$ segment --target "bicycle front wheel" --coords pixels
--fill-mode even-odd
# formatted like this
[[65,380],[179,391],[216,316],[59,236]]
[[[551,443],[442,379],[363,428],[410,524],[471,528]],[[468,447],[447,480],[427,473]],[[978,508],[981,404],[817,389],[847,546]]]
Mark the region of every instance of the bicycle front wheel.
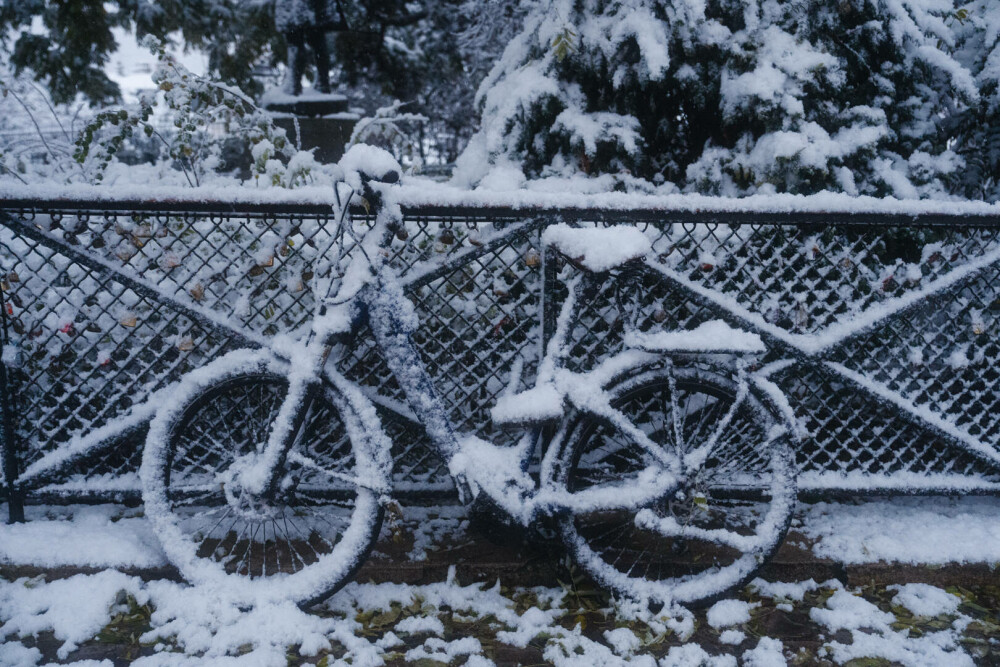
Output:
[[[749,389],[741,401],[736,384],[718,373],[692,368],[665,368],[647,372],[610,390],[612,404],[659,447],[682,456],[713,440],[717,445],[697,469],[681,477],[677,490],[642,507],[578,512],[561,518],[562,539],[578,563],[602,585],[629,597],[663,602],[706,603],[747,582],[781,544],[790,522],[796,495],[794,461],[784,436],[774,437],[775,418],[765,399]],[[657,458],[608,423],[585,412],[577,412],[562,430],[560,458],[560,481],[573,493],[595,487],[619,488],[627,495],[638,474]]]
[[284,366],[265,352],[238,351],[219,360],[183,379],[153,420],[143,456],[141,474],[145,507],[169,559],[191,583],[215,587],[236,601],[289,600],[305,606],[329,596],[349,580],[366,558],[378,534],[384,512],[370,483],[362,485],[357,472],[377,470],[365,446],[359,446],[359,418],[338,391],[328,387],[312,396],[307,419],[284,465],[281,488],[267,501],[228,489],[226,472],[242,457],[253,453],[267,438],[289,389]]

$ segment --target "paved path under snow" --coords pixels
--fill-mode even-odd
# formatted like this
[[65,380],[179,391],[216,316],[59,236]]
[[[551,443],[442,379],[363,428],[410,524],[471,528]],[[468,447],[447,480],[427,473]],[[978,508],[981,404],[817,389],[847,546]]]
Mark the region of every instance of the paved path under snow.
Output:
[[470,528],[463,507],[407,508],[395,541],[386,530],[373,558],[350,586],[307,614],[293,607],[241,610],[176,580],[140,511],[117,506],[31,507],[28,524],[0,527],[0,666],[95,660],[103,667],[131,664],[177,667],[223,662],[228,665],[472,665],[708,665],[712,666],[805,664],[818,665],[891,664],[922,666],[1000,664],[1000,589],[993,566],[1000,561],[1000,498],[898,498],[802,506],[790,537],[758,581],[709,609],[652,612],[615,603],[573,571],[558,546],[495,544]]
[[[845,583],[874,582],[886,584],[912,582],[951,584],[995,581],[995,566],[1000,562],[1000,498],[984,497],[952,498],[907,498],[864,499],[852,502],[803,504],[784,544],[763,575],[785,579],[839,579]],[[516,544],[507,534],[497,539],[469,527],[464,507],[447,506],[426,508],[406,508],[401,528],[402,543],[390,538],[388,524],[372,558],[359,573],[357,580],[419,584],[442,580],[452,564],[456,565],[459,581],[487,581],[501,578],[512,585],[553,585],[565,570],[561,545]],[[43,573],[67,575],[112,567],[148,578],[178,578],[166,562],[154,535],[139,509],[130,510],[114,505],[58,507],[40,506],[28,508],[29,523],[0,526],[0,572],[9,577]]]

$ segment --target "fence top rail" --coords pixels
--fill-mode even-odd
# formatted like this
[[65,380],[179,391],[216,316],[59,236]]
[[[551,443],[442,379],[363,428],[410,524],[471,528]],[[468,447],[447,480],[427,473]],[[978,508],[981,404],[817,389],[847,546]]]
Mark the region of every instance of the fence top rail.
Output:
[[191,188],[125,185],[6,185],[0,185],[0,210],[50,212],[90,211],[95,212],[177,212],[235,214],[288,214],[323,215],[332,213],[337,200],[331,188],[311,186],[293,190],[278,188],[262,188],[235,186]]
[[502,216],[548,215],[576,220],[706,222],[757,224],[796,223],[927,224],[951,224],[1000,225],[1000,204],[970,201],[903,200],[831,193],[808,195],[772,194],[739,198],[686,194],[653,195],[613,192],[591,194],[526,190],[500,191],[467,190],[435,183],[403,183],[396,196],[405,211],[431,216],[456,216],[461,209],[483,216]]
[[[692,194],[650,195],[619,193],[590,194],[519,191],[501,192],[464,190],[431,182],[395,186],[395,198],[407,216],[445,219],[490,220],[533,216],[572,221],[758,224],[838,224],[886,226],[906,225],[923,226],[954,225],[1000,228],[1000,204],[970,201],[895,200],[830,193],[811,195],[757,195],[744,198],[712,197]],[[288,215],[325,216],[334,211],[335,199],[332,189],[314,186],[293,190],[230,186],[215,188],[104,186],[0,185],[0,211],[30,211],[40,213],[121,213],[195,213],[243,216],[275,216]]]

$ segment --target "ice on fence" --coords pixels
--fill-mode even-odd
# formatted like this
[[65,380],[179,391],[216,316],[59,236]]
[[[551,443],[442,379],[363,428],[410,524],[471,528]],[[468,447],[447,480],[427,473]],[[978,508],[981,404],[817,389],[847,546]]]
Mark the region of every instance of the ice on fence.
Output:
[[[571,210],[600,209],[615,211],[662,211],[666,221],[672,213],[810,213],[842,215],[889,214],[906,216],[943,214],[979,217],[1000,215],[1000,204],[971,201],[920,200],[870,197],[827,192],[808,195],[778,194],[759,194],[741,198],[686,194],[654,194],[583,191],[571,189],[563,182],[553,183],[549,189],[530,188],[493,190],[483,189],[471,190],[408,175],[401,185],[394,187],[393,200],[402,206],[502,207],[527,212],[559,208]],[[108,203],[130,201],[207,203],[216,201],[250,204],[322,204],[334,206],[337,202],[332,186],[306,186],[292,190],[281,188],[253,188],[232,184],[196,188],[123,183],[112,186],[72,184],[41,184],[23,185],[3,181],[0,185],[0,200],[79,200]],[[369,151],[360,151],[349,161],[340,163],[345,172],[369,169],[374,172],[391,169],[393,163]],[[930,244],[925,252],[932,256],[934,249]]]
[[696,213],[808,213],[854,215],[877,213],[909,216],[924,214],[983,216],[1000,216],[1000,204],[989,204],[984,202],[898,199],[891,197],[882,198],[826,192],[809,195],[775,194],[759,194],[746,197],[719,197],[695,194],[654,194],[589,191],[593,185],[588,178],[578,188],[564,181],[551,182],[550,187],[494,190],[482,188],[474,190],[409,177],[397,191],[396,200],[403,206],[441,206],[502,207],[527,212],[550,209],[633,211],[662,211],[666,222],[671,214]]

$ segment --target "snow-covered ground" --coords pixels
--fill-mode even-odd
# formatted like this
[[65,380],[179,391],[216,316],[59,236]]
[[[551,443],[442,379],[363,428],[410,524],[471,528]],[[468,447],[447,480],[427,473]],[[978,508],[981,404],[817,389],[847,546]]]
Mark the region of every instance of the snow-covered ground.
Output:
[[[823,502],[802,505],[793,523],[793,531],[807,539],[804,545],[818,557],[848,564],[887,562],[930,565],[981,563],[1000,564],[1000,497],[895,497],[845,502]],[[76,506],[27,506],[27,524],[0,525],[0,563],[18,565],[153,568],[167,564],[156,537],[139,509],[127,509],[116,505]],[[407,507],[403,527],[412,534],[414,545],[408,557],[416,561],[425,560],[427,551],[445,539],[452,542],[466,533],[468,523],[462,507],[445,506],[433,509]],[[5,505],[0,505],[0,515],[6,516]]]
[[848,564],[887,562],[934,565],[980,563],[1000,565],[1000,497],[935,498],[899,497],[864,501],[857,504],[819,503],[805,507],[797,530],[815,542],[811,546],[815,555]]
[[[510,655],[537,655],[554,665],[768,666],[790,664],[843,664],[858,658],[883,659],[862,664],[975,665],[974,656],[990,650],[990,636],[998,627],[975,614],[975,603],[931,585],[909,584],[893,587],[881,596],[848,590],[836,581],[774,585],[759,580],[747,588],[752,602],[734,599],[719,601],[704,614],[678,609],[653,614],[621,604],[590,610],[580,607],[572,589],[540,588],[509,590],[497,586],[460,585],[452,580],[422,586],[351,584],[320,609],[308,614],[289,604],[241,610],[200,590],[165,581],[146,582],[111,570],[46,583],[24,579],[0,585],[6,643],[0,645],[0,664],[36,666],[41,658],[41,650],[16,638],[51,632],[59,661],[70,658],[79,645],[100,634],[106,642],[135,626],[131,639],[140,652],[135,665],[288,665],[304,661],[325,665],[437,664],[492,665],[504,646]],[[793,649],[779,639],[758,634],[771,615],[796,616],[820,631],[818,647]],[[614,621],[587,632],[588,620],[597,625],[603,616]]]
[[[241,664],[252,665],[322,664],[329,665],[444,664],[475,666],[540,660],[558,665],[723,665],[846,664],[861,657],[871,660],[860,664],[971,665],[1000,656],[1000,626],[996,626],[996,600],[962,588],[941,589],[923,584],[848,589],[838,581],[779,582],[758,580],[742,592],[705,610],[665,609],[657,613],[604,597],[567,568],[567,580],[554,587],[508,588],[493,582],[457,584],[453,571],[446,581],[424,585],[353,583],[309,613],[288,604],[242,609],[208,591],[165,580],[145,580],[114,569],[156,567],[165,561],[141,511],[110,506],[29,507],[29,524],[0,526],[0,561],[3,565],[92,566],[102,570],[60,579],[0,579],[0,666],[33,665],[97,655],[92,647],[113,646],[143,665]],[[795,524],[796,540],[805,540],[815,555],[849,564],[883,561],[940,565],[948,563],[1000,563],[1000,498],[897,498],[848,503],[820,503],[804,506]],[[465,539],[467,525],[462,508],[408,509],[402,525],[414,537],[409,559],[421,560],[443,540]],[[789,623],[801,625],[796,633],[788,632]]]

